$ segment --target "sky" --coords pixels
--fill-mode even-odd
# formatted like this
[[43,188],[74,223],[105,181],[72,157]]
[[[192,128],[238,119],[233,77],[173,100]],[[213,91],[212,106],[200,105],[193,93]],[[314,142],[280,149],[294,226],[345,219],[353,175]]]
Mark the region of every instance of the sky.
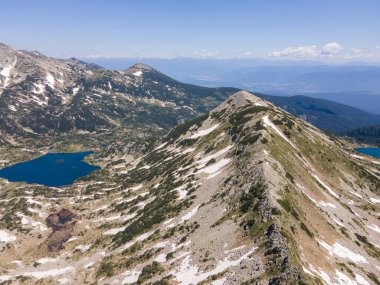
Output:
[[163,58],[188,57],[201,58],[237,58],[306,59],[348,61],[380,61],[380,0],[190,0],[39,0],[0,0],[0,16],[2,24],[0,31],[0,41],[17,49],[36,50],[49,56],[64,58],[71,57],[109,57],[142,58],[146,57]]

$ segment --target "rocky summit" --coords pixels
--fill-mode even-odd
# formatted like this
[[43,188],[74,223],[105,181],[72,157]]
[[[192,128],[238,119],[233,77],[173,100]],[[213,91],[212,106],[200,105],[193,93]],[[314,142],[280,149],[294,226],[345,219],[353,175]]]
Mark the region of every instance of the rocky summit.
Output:
[[[128,151],[118,145],[98,150],[96,163],[103,168],[67,187],[57,188],[0,181],[0,246],[0,283],[19,284],[260,284],[380,284],[380,229],[379,222],[380,160],[363,155],[359,156],[344,142],[329,136],[311,125],[264,100],[242,90],[232,95],[213,110],[174,128],[150,150],[142,153]],[[49,71],[55,79],[51,87],[47,78],[41,80],[41,89],[32,83],[27,86],[37,91],[36,98],[24,103],[12,101],[15,110],[22,110],[23,106],[41,103],[42,110],[50,92],[59,93],[60,88],[79,88],[78,93],[70,92],[66,102],[62,97],[59,110],[70,110],[76,100],[81,100],[80,106],[84,108],[86,99],[96,101],[98,96],[89,96],[83,89],[94,91],[95,85],[99,96],[113,100],[107,81],[88,86],[79,82],[74,87],[65,85],[70,73],[63,70]],[[117,89],[117,78],[142,79],[146,68],[138,65],[128,72],[120,72],[117,77],[109,81],[113,90]],[[48,245],[53,235],[60,231],[66,231],[53,251]],[[19,158],[11,148],[2,154],[4,160],[13,161]],[[90,70],[83,66],[62,61],[62,68],[75,65],[84,75]],[[20,74],[8,77],[3,85],[14,84]],[[4,88],[1,99],[4,103],[12,94]],[[92,68],[93,73],[108,73],[103,69]],[[12,57],[9,63],[11,69],[18,65]],[[28,53],[28,59],[41,56]],[[21,125],[17,122],[15,129],[22,131]],[[59,77],[61,71],[65,76]]]

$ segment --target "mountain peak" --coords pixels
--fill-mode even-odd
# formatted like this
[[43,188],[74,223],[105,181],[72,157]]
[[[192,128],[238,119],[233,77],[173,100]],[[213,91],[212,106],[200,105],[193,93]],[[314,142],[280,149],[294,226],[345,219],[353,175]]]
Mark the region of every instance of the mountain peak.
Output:
[[230,107],[239,108],[244,106],[248,104],[253,104],[257,106],[268,106],[270,103],[262,99],[247,91],[242,90],[235,93],[225,100],[222,104],[218,106],[216,110],[220,111],[222,109],[228,108]]
[[132,74],[139,77],[143,75],[144,72],[150,72],[154,71],[158,72],[155,69],[145,64],[141,63],[137,63],[125,70],[125,73],[130,74]]
[[130,68],[134,68],[142,70],[151,71],[155,69],[150,66],[142,63],[137,63],[135,64]]
[[246,103],[246,101],[249,101],[253,103],[261,101],[265,101],[260,98],[249,92],[244,90],[240,90],[242,91],[239,91],[230,96],[228,100],[232,100],[234,103],[238,103],[241,104],[242,102]]

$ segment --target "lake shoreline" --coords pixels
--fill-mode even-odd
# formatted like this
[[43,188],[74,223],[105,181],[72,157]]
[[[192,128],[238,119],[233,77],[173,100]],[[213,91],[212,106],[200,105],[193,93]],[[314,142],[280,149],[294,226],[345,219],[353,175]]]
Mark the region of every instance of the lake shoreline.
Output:
[[355,148],[355,149],[358,153],[367,155],[375,158],[380,159],[380,148],[374,147],[363,147],[361,148]]

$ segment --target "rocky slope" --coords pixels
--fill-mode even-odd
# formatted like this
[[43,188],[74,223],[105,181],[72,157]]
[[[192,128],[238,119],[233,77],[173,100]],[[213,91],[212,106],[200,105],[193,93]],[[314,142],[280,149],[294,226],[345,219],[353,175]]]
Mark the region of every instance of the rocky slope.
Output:
[[74,59],[62,60],[47,57],[37,52],[17,51],[0,43],[0,144],[16,144],[30,138],[33,144],[40,139],[46,144],[60,136],[66,136],[65,140],[86,140],[89,136],[98,143],[146,137],[162,135],[179,123],[194,117],[213,108],[236,90],[232,88],[206,88],[180,83],[145,65],[137,64],[124,71],[109,70]]
[[[342,143],[326,135],[314,127],[257,97],[243,91],[235,94],[209,113],[173,129],[155,149],[139,157],[133,157],[121,148],[109,148],[101,152],[97,161],[104,168],[65,188],[54,188],[1,181],[0,204],[0,282],[35,284],[230,284],[380,284],[380,229],[379,220],[380,160],[357,155]],[[77,217],[68,240],[60,239],[64,248],[58,251],[49,251],[47,244],[53,233],[46,225],[48,214],[58,215],[62,209]],[[12,153],[2,153],[6,159],[12,160]]]

